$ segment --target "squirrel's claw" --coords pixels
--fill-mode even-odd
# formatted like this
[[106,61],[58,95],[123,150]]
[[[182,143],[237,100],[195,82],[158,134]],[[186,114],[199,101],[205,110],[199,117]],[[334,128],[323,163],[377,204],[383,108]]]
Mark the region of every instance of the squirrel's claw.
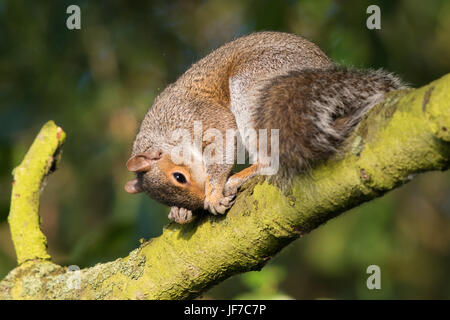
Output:
[[168,218],[180,224],[184,224],[190,222],[193,218],[193,216],[192,211],[184,208],[175,207],[171,207],[170,214],[169,212]]
[[219,214],[223,214],[233,205],[235,198],[235,196],[225,196],[227,197],[221,196],[221,197],[213,194],[209,197],[205,198],[204,207],[204,209],[209,211],[210,212],[215,215]]
[[226,196],[221,199],[219,203],[220,203],[220,205],[225,207],[226,208],[225,210],[230,208],[234,203],[235,199],[235,195],[230,195],[232,196]]

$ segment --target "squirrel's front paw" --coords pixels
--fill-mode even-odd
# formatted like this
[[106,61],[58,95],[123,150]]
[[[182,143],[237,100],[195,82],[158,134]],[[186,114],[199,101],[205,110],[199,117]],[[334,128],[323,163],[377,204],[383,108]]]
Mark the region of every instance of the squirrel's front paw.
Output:
[[224,196],[220,193],[211,193],[211,194],[205,197],[204,205],[204,209],[209,211],[210,212],[215,215],[218,214],[224,214],[228,208],[229,209],[233,204],[235,199],[235,196]]
[[184,208],[175,207],[171,207],[170,214],[169,212],[168,218],[180,224],[184,224],[190,222],[193,218],[193,216],[192,211]]

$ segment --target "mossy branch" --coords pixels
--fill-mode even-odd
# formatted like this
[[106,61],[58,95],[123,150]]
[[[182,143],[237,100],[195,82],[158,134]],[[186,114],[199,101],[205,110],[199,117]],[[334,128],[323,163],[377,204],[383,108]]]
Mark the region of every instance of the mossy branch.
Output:
[[[211,286],[235,274],[262,268],[266,262],[285,246],[300,236],[304,235],[331,218],[364,202],[378,197],[412,179],[415,174],[426,171],[447,169],[450,162],[450,74],[422,88],[389,93],[381,104],[377,105],[358,126],[342,154],[315,168],[310,175],[298,176],[287,194],[266,182],[257,179],[246,185],[245,189],[241,191],[235,204],[225,217],[202,216],[190,225],[168,224],[161,236],[144,243],[127,257],[81,270],[79,274],[79,287],[72,285],[74,274],[48,261],[27,261],[12,271],[0,283],[0,298],[16,299],[25,298],[58,299],[183,299],[196,297]],[[42,248],[30,254],[20,254],[22,261],[34,256],[47,259]],[[20,218],[21,224],[30,221],[37,225],[36,216],[19,211],[15,214],[25,214]],[[35,242],[42,244],[42,237],[19,240],[31,246]],[[37,192],[37,185],[27,191]]]

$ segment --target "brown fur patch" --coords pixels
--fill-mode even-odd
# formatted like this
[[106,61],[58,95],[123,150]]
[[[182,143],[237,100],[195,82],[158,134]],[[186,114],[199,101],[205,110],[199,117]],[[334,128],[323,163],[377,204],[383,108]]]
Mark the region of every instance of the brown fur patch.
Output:
[[255,173],[258,169],[259,167],[258,163],[255,163],[248,167],[233,175],[230,179],[235,179],[244,180]]

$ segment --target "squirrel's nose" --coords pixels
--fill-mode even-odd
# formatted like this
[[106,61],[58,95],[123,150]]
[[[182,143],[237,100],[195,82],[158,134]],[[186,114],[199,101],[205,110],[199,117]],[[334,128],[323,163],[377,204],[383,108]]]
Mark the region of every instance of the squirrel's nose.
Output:
[[143,191],[138,179],[133,179],[135,180],[128,181],[125,185],[125,191],[131,194],[134,194],[139,193]]

